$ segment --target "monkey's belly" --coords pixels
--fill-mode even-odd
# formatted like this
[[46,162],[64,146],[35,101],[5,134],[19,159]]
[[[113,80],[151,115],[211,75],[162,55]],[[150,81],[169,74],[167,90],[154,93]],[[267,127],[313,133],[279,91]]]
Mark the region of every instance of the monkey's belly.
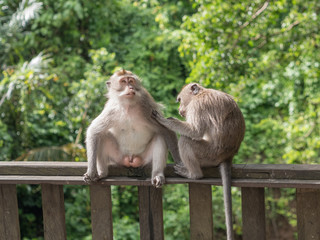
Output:
[[154,134],[154,133],[149,130],[146,128],[131,128],[130,126],[126,126],[118,130],[116,129],[110,129],[110,131],[116,139],[122,154],[131,156],[134,155],[138,155],[144,152],[148,146],[148,145],[151,141]]

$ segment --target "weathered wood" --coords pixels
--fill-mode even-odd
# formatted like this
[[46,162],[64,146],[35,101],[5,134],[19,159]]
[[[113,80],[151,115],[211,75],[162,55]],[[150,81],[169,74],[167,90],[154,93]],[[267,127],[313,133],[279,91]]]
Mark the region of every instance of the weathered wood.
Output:
[[[294,164],[287,165],[281,164],[233,164],[232,173],[232,179],[284,179],[291,180],[289,179],[304,180],[320,180],[320,165],[316,164],[312,165]],[[27,175],[50,176],[81,176],[86,172],[87,164],[86,162],[17,162],[13,161],[7,162],[0,162],[0,175]],[[143,179],[150,177],[150,168],[130,168],[110,166],[110,176],[113,177],[129,176],[136,177]],[[204,176],[207,178],[220,178],[218,167],[212,167],[210,168],[203,168]],[[165,170],[166,177],[178,177],[174,172],[173,165],[168,164]]]
[[42,202],[43,216],[44,232],[44,236],[46,240],[66,240],[65,214],[64,203],[63,186],[59,185],[43,184],[41,185],[42,191]]
[[[259,187],[282,188],[320,188],[320,180],[312,180],[278,179],[232,179],[232,186],[239,187]],[[84,182],[82,176],[30,176],[0,175],[0,184],[47,184],[70,185],[89,185]],[[151,186],[151,182],[149,178],[142,180],[138,178],[132,177],[109,177],[102,180],[97,183],[92,183],[99,185],[121,185],[144,186]],[[182,178],[174,177],[166,177],[166,184],[178,184],[195,183],[211,185],[221,185],[221,179],[217,178],[205,178],[197,180]]]
[[19,220],[18,207],[16,189],[16,185],[0,185],[0,239],[20,239],[20,233]]
[[301,240],[310,240],[308,239],[320,240],[320,189],[297,189],[297,209],[298,239]]
[[264,188],[241,188],[242,198],[242,206],[243,238],[245,240],[262,240],[266,239],[266,235],[265,212],[265,207]]
[[140,240],[164,240],[163,218],[162,197],[162,189],[158,188],[143,186],[138,187],[139,201],[139,212],[140,234]]
[[212,189],[210,185],[190,183],[189,186],[189,194],[190,216],[190,239],[205,240],[213,240],[213,226],[212,203]]
[[111,191],[111,187],[104,185],[90,185],[91,211],[92,235],[92,240],[112,240],[113,238],[112,210]]

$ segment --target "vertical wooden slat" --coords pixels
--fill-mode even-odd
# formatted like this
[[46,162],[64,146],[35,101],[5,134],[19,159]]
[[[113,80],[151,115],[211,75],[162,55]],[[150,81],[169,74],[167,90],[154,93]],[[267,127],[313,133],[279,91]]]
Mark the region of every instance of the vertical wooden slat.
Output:
[[43,213],[44,235],[45,240],[62,240],[66,239],[65,215],[64,200],[63,190],[63,186],[61,185],[42,184],[42,203]]
[[111,187],[102,185],[90,185],[91,210],[92,232],[92,240],[112,240],[113,238],[112,210],[111,191]]
[[243,240],[266,240],[266,234],[265,211],[265,203],[264,188],[241,188],[242,198],[242,211],[243,233]]
[[190,215],[190,239],[205,240],[213,240],[213,225],[212,202],[212,190],[211,185],[202,184],[194,183],[189,183],[189,193]]
[[140,238],[142,240],[164,240],[163,218],[162,197],[162,189],[157,188],[153,187],[140,186],[138,187],[139,201],[139,206]]
[[0,185],[0,239],[20,239],[20,232],[19,221],[18,206],[16,190],[16,185],[7,184],[2,184],[4,185]]
[[298,240],[307,240],[311,239],[320,240],[320,189],[297,189],[297,214],[298,236]]

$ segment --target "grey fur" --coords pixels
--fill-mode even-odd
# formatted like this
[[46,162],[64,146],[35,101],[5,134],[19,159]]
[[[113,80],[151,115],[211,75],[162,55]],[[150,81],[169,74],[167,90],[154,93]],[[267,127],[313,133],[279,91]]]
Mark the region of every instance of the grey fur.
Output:
[[178,143],[180,155],[182,162],[176,165],[175,169],[178,174],[188,178],[198,179],[204,176],[200,167],[219,166],[223,185],[227,232],[228,240],[233,240],[232,221],[231,182],[231,169],[233,156],[238,152],[241,143],[244,137],[245,129],[245,122],[242,114],[236,103],[230,95],[213,89],[207,89],[195,83],[191,83],[184,87],[176,99],[180,102],[179,113],[186,118],[186,122],[173,118],[166,119],[155,111],[151,114],[159,123],[181,135]]
[[[141,84],[139,78],[135,75],[128,71],[123,70],[113,74],[107,84],[109,90],[107,96],[109,99],[100,115],[92,121],[87,130],[86,141],[88,164],[88,168],[84,178],[85,182],[97,181],[102,178],[108,176],[108,166],[112,164],[122,164],[122,160],[129,154],[131,158],[138,155],[142,160],[142,166],[152,163],[152,184],[156,187],[161,187],[164,182],[164,169],[166,165],[168,147],[176,162],[180,162],[177,137],[174,132],[161,125],[151,117],[152,110],[160,111],[162,107],[154,101],[152,97]],[[131,136],[131,142],[126,142],[126,136]],[[132,97],[124,96],[131,92],[135,92]],[[122,150],[124,149],[133,149],[125,145],[134,145],[133,150]],[[134,139],[135,134],[139,135],[138,139]],[[125,79],[125,83],[121,84],[122,79]],[[129,81],[129,79],[134,79],[134,83]]]

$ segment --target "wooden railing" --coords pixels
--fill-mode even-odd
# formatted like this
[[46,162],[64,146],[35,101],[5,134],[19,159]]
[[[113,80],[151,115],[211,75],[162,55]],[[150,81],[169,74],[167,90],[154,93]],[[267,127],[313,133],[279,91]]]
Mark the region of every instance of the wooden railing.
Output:
[[[320,239],[320,165],[234,165],[232,172],[232,185],[241,188],[242,198],[242,204],[243,240],[261,240],[266,239],[265,206],[264,188],[296,188],[297,205],[298,235],[298,240]],[[81,177],[86,170],[86,163],[72,162],[0,162],[0,239],[20,239],[19,219],[16,189],[16,184],[40,184],[42,191],[42,199],[44,234],[45,239],[66,239],[65,215],[63,189],[63,185],[85,185]],[[157,189],[151,186],[149,177],[150,169],[135,169],[115,167],[110,169],[110,177],[90,186],[92,226],[92,238],[97,240],[106,239],[113,239],[112,204],[110,185],[138,185],[139,205],[140,238],[144,240],[155,239],[164,239],[162,196],[162,189]],[[169,165],[165,170],[166,184],[189,184],[190,224],[190,239],[213,239],[212,194],[211,185],[221,185],[218,168],[204,168],[205,178],[198,180],[192,180],[179,177],[173,172],[173,167]]]

